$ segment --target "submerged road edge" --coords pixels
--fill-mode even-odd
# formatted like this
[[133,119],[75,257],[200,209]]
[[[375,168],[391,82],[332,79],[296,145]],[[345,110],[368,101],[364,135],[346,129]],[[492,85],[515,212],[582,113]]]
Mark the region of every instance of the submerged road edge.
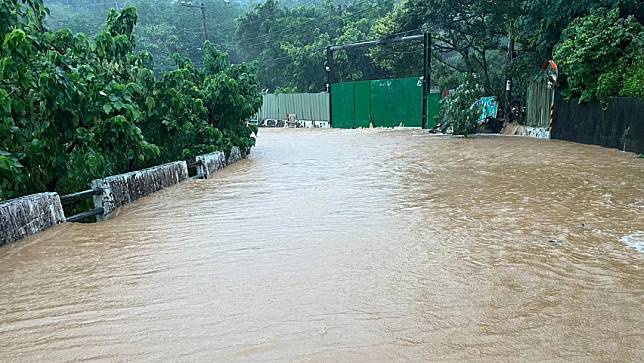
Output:
[[[186,161],[179,161],[136,171],[112,176],[91,181],[92,190],[99,190],[100,194],[92,196],[96,208],[102,208],[103,214],[97,216],[97,221],[104,221],[111,218],[119,208],[134,201],[189,179],[188,169]],[[0,202],[0,246],[14,242],[31,235],[36,234],[56,225],[67,223],[60,197],[57,193],[40,193]],[[246,158],[247,154],[242,152],[238,147],[234,147],[227,158],[222,151],[195,157],[198,163],[198,177],[205,179],[217,171]]]

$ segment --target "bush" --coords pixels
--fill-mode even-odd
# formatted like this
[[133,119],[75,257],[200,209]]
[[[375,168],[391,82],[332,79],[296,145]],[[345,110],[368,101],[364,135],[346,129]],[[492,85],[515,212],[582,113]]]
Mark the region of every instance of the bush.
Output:
[[616,8],[609,11],[605,9],[599,9],[590,15],[575,19],[564,31],[560,41],[556,46],[554,52],[555,60],[559,63],[561,71],[566,75],[568,83],[568,97],[580,98],[580,102],[591,101],[599,101],[605,104],[610,96],[642,95],[641,84],[641,66],[635,66],[639,59],[640,65],[642,56],[641,50],[644,45],[644,28],[635,17],[620,18],[620,10]]
[[641,54],[636,65],[630,74],[626,75],[623,83],[623,87],[621,91],[621,95],[628,97],[635,97],[644,100],[644,54]]
[[476,75],[470,75],[465,77],[461,84],[445,98],[441,100],[440,109],[440,113],[436,117],[436,121],[443,126],[443,130],[452,129],[453,135],[462,135],[466,136],[476,132],[478,127],[477,121],[480,114],[480,108],[478,101],[484,94],[483,87],[477,81]]

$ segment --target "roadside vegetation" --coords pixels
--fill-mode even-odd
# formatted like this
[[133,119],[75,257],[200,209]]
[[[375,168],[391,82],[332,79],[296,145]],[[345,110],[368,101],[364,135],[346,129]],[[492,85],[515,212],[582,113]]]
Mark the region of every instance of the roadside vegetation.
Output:
[[[507,77],[512,79],[512,102],[519,110],[524,106],[528,85],[542,73],[543,65],[552,58],[559,64],[561,88],[568,97],[578,98],[583,102],[604,102],[612,96],[644,97],[644,59],[642,48],[644,9],[639,0],[504,0],[491,2],[484,0],[294,0],[230,1],[204,0],[208,39],[220,49],[228,50],[233,63],[256,61],[261,88],[269,92],[326,92],[325,51],[328,45],[430,32],[433,36],[431,81],[436,86],[454,91],[475,74],[484,94],[503,100]],[[138,50],[149,50],[158,70],[173,67],[172,54],[179,52],[197,64],[201,63],[203,32],[199,9],[183,7],[180,1],[145,0],[128,0],[139,9],[141,20],[135,31]],[[336,52],[335,67],[338,81],[418,76],[422,73],[422,45],[415,43]],[[82,6],[87,0],[50,0],[52,9],[48,22],[55,27],[69,27],[74,31],[92,32],[104,21],[105,6]],[[512,63],[507,59],[510,38],[515,44]]]
[[[294,91],[315,92],[324,90],[324,73],[320,68],[325,62],[325,49],[327,45],[429,32],[433,36],[431,81],[434,85],[454,91],[442,103],[438,123],[449,126],[457,135],[477,132],[477,108],[472,105],[480,96],[494,96],[503,101],[507,77],[513,81],[512,103],[520,110],[524,105],[529,83],[543,75],[543,65],[553,58],[559,65],[561,83],[560,88],[567,97],[577,98],[582,102],[607,102],[609,97],[624,96],[644,98],[644,8],[639,0],[590,0],[578,1],[556,0],[506,0],[493,2],[480,0],[325,1],[293,8],[285,8],[277,1],[269,0],[252,8],[238,19],[237,35],[241,54],[248,59],[257,60],[261,66],[260,77],[263,87],[271,90],[283,88]],[[340,81],[416,76],[422,73],[422,47],[418,44],[401,44],[337,53],[336,67]],[[512,63],[507,58],[510,39],[515,43]]]
[[163,162],[185,159],[190,160],[197,154],[221,150],[228,152],[237,145],[246,153],[254,144],[254,129],[245,123],[261,107],[261,96],[254,65],[231,65],[227,55],[208,42],[203,45],[203,65],[198,66],[186,57],[174,56],[175,69],[154,74],[153,59],[147,51],[135,51],[137,12],[134,7],[126,7],[121,11],[111,10],[102,29],[93,37],[63,29],[52,31],[45,26],[47,11],[41,0],[9,0],[0,5],[0,34],[3,40],[0,54],[0,200],[48,190],[66,193],[86,189],[90,180],[108,175],[135,170]]

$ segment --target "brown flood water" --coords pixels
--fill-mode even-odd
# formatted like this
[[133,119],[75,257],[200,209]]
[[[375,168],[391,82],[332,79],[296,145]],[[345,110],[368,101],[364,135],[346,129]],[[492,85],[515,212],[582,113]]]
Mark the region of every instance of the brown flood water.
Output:
[[644,357],[644,255],[623,245],[624,237],[640,242],[644,231],[644,160],[615,150],[555,141],[514,138],[445,139],[412,131],[360,130],[261,130],[259,142],[250,159],[230,167],[208,181],[189,181],[128,206],[112,221],[94,225],[67,224],[0,249],[0,361],[300,361],[304,362],[481,360],[488,361],[641,361]]

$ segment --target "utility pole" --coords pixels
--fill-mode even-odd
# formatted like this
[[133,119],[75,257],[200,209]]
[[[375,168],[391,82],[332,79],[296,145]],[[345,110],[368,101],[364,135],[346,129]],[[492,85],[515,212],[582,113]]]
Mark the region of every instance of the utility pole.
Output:
[[327,79],[327,90],[329,97],[329,127],[333,127],[332,106],[332,85],[334,82],[334,72],[333,49],[330,45],[327,48],[327,63],[326,67]]
[[512,24],[511,29],[509,33],[508,54],[508,65],[506,77],[505,98],[505,103],[504,112],[506,121],[512,122],[511,102],[512,92],[512,87],[511,68],[513,63],[514,57],[514,47],[515,47],[512,29]]
[[181,1],[178,6],[182,6],[192,8],[199,8],[201,12],[202,16],[203,34],[204,42],[209,39],[208,38],[207,28],[206,21],[206,10],[205,3],[201,3],[200,5],[194,5],[190,2]]
[[423,84],[422,111],[422,129],[427,129],[428,125],[428,96],[430,92],[431,88],[430,76],[431,60],[431,35],[428,33],[424,33],[423,38],[424,49],[423,58],[423,79],[422,86]]
[[200,6],[202,17],[203,30],[204,42],[208,40],[207,26],[206,23],[206,14],[205,3],[201,3]]

